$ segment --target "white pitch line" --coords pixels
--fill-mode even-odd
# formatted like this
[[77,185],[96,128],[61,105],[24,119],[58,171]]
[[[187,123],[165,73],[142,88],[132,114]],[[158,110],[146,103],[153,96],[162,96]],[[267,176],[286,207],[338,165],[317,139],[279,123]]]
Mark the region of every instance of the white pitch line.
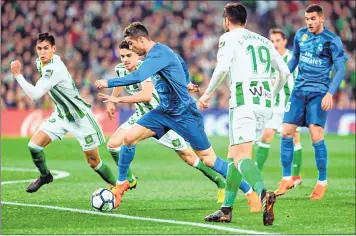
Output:
[[[72,208],[68,208],[56,206],[43,205],[22,203],[14,202],[1,201],[1,204],[7,205],[11,205],[29,207],[34,207],[50,209],[61,211],[66,211],[79,213],[86,214],[106,216],[120,218],[137,220],[144,221],[148,221],[161,223],[165,223],[181,225],[187,225],[197,227],[214,229],[214,230],[231,232],[245,234],[271,234],[276,235],[276,233],[270,233],[250,230],[246,230],[224,226],[212,225],[207,224],[190,222],[170,220],[142,217],[132,216],[120,214],[106,213],[99,212]],[[64,171],[52,170],[51,171],[54,175],[54,179],[58,179],[67,177],[71,174]],[[12,171],[35,172],[39,171],[36,169],[16,168],[6,167],[2,167],[1,170]],[[11,184],[34,181],[30,179],[26,180],[6,181],[2,182],[1,185],[6,184]]]
[[148,221],[161,223],[165,223],[181,225],[187,225],[197,227],[206,228],[223,231],[246,234],[271,234],[276,235],[276,233],[269,233],[257,231],[247,230],[223,226],[205,224],[201,223],[188,222],[182,221],[169,220],[161,219],[132,216],[120,214],[106,213],[99,212],[95,211],[86,210],[71,208],[62,207],[46,205],[29,204],[14,202],[1,201],[1,204],[6,205],[10,205],[28,207],[36,207],[40,208],[51,209],[61,211],[65,211],[85,214],[105,216],[112,217],[144,221]]
[[[38,172],[38,170],[36,169],[18,168],[5,167],[1,167],[1,170],[9,171],[28,172]],[[55,170],[51,170],[51,172],[54,176],[52,177],[55,179],[59,179],[67,177],[71,174],[70,173],[63,171]],[[28,179],[26,180],[21,180],[9,181],[5,181],[1,182],[1,185],[11,184],[20,183],[25,183],[34,181],[36,179]]]

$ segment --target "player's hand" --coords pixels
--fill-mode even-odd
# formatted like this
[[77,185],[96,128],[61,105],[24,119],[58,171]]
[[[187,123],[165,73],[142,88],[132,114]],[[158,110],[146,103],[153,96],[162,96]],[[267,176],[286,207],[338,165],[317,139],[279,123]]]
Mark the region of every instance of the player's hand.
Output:
[[188,91],[192,93],[195,92],[199,92],[200,90],[199,86],[195,84],[191,83],[189,83],[187,87]]
[[108,88],[108,81],[106,80],[97,80],[95,83],[95,85],[98,89],[103,88]]
[[108,95],[101,93],[98,94],[100,98],[102,98],[104,103],[108,103],[110,102],[114,103],[118,103],[120,102],[120,98],[118,97],[116,97]]
[[17,60],[13,61],[12,61],[10,65],[11,71],[14,76],[15,77],[16,77],[21,74],[21,70],[22,66],[20,62]]
[[109,119],[112,120],[112,118],[115,118],[115,112],[116,108],[114,103],[112,102],[107,102],[107,104],[106,108],[107,114]]
[[324,111],[328,111],[332,108],[333,104],[333,98],[332,94],[328,93],[326,93],[326,94],[323,98],[321,104],[321,106]]
[[209,101],[211,97],[211,95],[209,94],[204,94],[199,100],[199,109],[201,110],[209,108],[210,104],[209,105]]

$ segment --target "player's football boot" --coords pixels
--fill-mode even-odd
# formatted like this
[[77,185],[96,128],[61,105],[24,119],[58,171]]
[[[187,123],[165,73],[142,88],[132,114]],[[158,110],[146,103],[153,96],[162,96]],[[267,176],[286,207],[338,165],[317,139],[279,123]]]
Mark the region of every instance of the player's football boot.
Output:
[[246,198],[248,199],[248,204],[251,213],[260,212],[262,208],[262,204],[256,192],[253,191],[252,193],[248,194],[246,194]]
[[37,191],[42,185],[51,183],[52,181],[53,183],[53,177],[51,173],[49,173],[45,176],[42,176],[38,177],[35,181],[29,184],[26,189],[26,192],[32,193]]
[[[130,185],[129,190],[135,189],[137,185],[137,178],[133,179],[130,183],[130,180],[129,183]],[[112,185],[110,184],[109,183],[108,188],[111,190],[116,187]]]
[[263,206],[263,223],[265,226],[269,226],[273,224],[274,218],[275,220],[273,208],[276,200],[276,195],[274,192],[270,191],[263,190],[261,194],[261,199]]
[[130,186],[130,183],[126,180],[121,184],[116,184],[116,186],[112,189],[111,190],[113,193],[115,198],[115,202],[114,209],[118,207],[121,203],[124,192],[128,190]]
[[298,184],[299,186],[302,182],[302,179],[300,175],[298,176],[292,176],[292,180],[294,184],[295,188]]
[[212,222],[225,222],[230,223],[232,218],[232,207],[220,207],[222,208],[212,214],[206,217],[205,216],[205,221]]
[[223,203],[225,198],[225,189],[223,188],[219,188],[217,194],[217,203]]
[[137,185],[137,178],[134,178],[133,181],[129,182],[130,185],[129,190],[135,189]]
[[325,192],[327,188],[327,185],[324,186],[320,184],[316,184],[316,185],[313,191],[310,196],[310,200],[321,200],[324,195]]
[[294,187],[294,184],[292,180],[282,179],[280,182],[278,189],[274,192],[277,196],[280,196],[285,194],[287,190],[288,190]]

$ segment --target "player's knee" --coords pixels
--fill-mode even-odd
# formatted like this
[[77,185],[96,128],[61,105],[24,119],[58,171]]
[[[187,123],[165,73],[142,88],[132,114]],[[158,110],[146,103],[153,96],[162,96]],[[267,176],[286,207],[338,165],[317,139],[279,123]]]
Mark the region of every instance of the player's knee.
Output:
[[311,139],[313,143],[317,143],[324,139],[324,137],[322,133],[318,132],[311,132]]
[[126,133],[123,140],[124,145],[132,146],[136,144],[137,142],[137,138],[136,136],[129,133]]
[[121,147],[121,144],[117,142],[113,141],[110,139],[107,145],[107,149],[110,149],[108,150],[113,149],[117,149]]
[[265,143],[269,143],[272,142],[273,138],[274,138],[275,132],[273,129],[265,129],[264,133],[261,139],[261,141]]
[[295,128],[292,126],[287,125],[283,125],[281,133],[281,136],[284,138],[291,138],[293,137],[295,132]]

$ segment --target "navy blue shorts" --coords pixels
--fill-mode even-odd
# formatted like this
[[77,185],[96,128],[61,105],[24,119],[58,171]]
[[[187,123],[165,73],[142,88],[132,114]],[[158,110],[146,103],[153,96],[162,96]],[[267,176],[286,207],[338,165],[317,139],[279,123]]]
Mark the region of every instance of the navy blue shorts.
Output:
[[321,102],[326,93],[313,92],[309,92],[300,90],[294,90],[291,95],[285,111],[284,116],[283,123],[294,124],[298,126],[304,126],[308,127],[311,123],[322,127],[326,126],[325,125],[327,115],[327,111],[324,111],[321,106]]
[[142,126],[151,130],[156,133],[156,138],[159,139],[167,132],[171,129],[184,138],[191,145],[194,150],[204,150],[208,149],[211,145],[206,134],[204,130],[204,121],[202,116],[200,112],[194,103],[188,107],[186,111],[179,115],[175,115],[167,114],[158,109],[154,109],[147,113],[142,117],[138,119],[136,123]]

